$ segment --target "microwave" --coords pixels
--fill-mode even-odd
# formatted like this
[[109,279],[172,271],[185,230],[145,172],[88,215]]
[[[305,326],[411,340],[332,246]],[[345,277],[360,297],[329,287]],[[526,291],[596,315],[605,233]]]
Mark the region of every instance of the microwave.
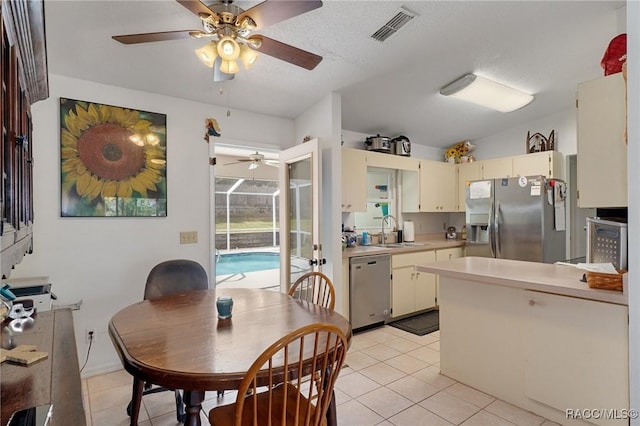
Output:
[[611,263],[617,270],[627,270],[628,234],[628,225],[625,219],[592,217],[594,218],[587,218],[587,252],[586,261],[589,263]]

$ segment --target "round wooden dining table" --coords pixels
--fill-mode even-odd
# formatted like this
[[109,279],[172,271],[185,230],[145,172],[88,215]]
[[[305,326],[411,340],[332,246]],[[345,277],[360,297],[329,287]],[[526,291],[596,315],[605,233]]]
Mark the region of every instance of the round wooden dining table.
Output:
[[[338,326],[351,340],[351,326],[347,319],[336,312],[308,302],[303,302],[276,291],[256,289],[210,289],[192,291],[140,302],[123,309],[113,316],[109,324],[109,334],[125,369],[135,378],[172,389],[183,389],[187,425],[200,425],[200,411],[205,392],[237,389],[247,370],[265,349],[281,337],[303,326],[314,323],[329,323]],[[232,318],[223,320],[217,318],[216,301],[217,296],[231,296],[233,300]],[[329,424],[335,424],[335,400],[326,419]],[[142,387],[134,385],[133,393],[142,392]],[[137,421],[132,416],[132,426]]]

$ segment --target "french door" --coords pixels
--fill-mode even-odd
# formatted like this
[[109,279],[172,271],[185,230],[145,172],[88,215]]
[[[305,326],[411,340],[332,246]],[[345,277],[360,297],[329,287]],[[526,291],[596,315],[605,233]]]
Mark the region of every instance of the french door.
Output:
[[280,193],[280,277],[281,291],[287,292],[291,284],[301,275],[310,271],[318,271],[326,261],[322,256],[322,248],[320,242],[320,224],[319,215],[321,210],[320,199],[321,166],[317,138],[281,152],[279,173]]

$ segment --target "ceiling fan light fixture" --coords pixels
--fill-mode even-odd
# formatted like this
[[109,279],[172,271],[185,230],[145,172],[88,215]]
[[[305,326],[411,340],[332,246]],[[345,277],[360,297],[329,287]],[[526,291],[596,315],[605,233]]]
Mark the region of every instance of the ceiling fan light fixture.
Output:
[[240,46],[233,38],[228,36],[223,36],[219,41],[217,45],[217,50],[218,54],[223,60],[230,61],[235,61],[240,54]]
[[255,162],[251,162],[248,167],[249,170],[253,170],[257,168],[258,168],[258,164]]
[[228,61],[230,60],[224,60],[224,58],[221,62],[220,66],[220,70],[222,73],[229,74],[235,74],[239,71],[239,67],[236,61],[234,60]]
[[249,47],[256,50],[261,48],[262,46],[262,40],[258,38],[251,38],[246,40]]
[[240,44],[240,59],[244,65],[245,69],[249,69],[255,62],[257,60],[258,56],[257,52],[256,52],[248,46],[244,44]]
[[218,55],[217,51],[217,47],[215,41],[211,41],[200,48],[195,50],[198,57],[208,68],[213,68],[216,59]]
[[446,96],[450,96],[470,102],[505,113],[514,111],[527,105],[533,101],[534,96],[529,94],[497,82],[474,74],[467,74],[440,89],[440,94]]
[[237,25],[240,29],[245,30],[252,31],[256,29],[257,27],[256,23],[251,17],[247,16],[243,17],[237,24]]

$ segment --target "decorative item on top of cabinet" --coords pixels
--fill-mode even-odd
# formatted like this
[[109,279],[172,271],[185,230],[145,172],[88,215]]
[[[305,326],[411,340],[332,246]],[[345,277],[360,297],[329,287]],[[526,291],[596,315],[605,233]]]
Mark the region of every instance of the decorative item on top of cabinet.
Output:
[[547,151],[551,151],[555,150],[555,130],[552,130],[548,138],[537,132],[532,135],[528,130],[526,141],[526,153],[533,153]]
[[445,151],[445,161],[449,163],[460,163],[460,159],[464,156],[468,156],[476,147],[467,140],[459,142],[453,145]]

